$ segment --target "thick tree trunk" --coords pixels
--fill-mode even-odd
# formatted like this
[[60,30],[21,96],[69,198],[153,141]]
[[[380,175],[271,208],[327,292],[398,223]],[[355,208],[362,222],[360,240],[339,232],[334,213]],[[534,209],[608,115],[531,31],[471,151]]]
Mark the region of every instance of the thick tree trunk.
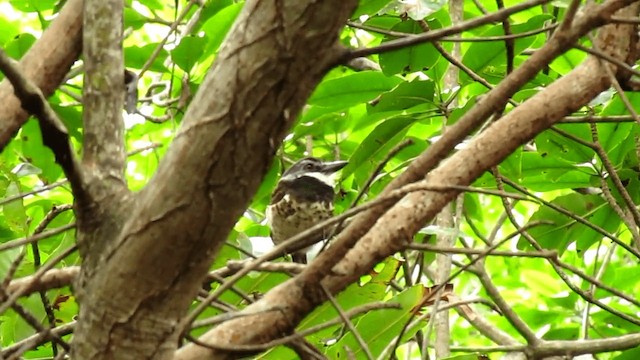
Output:
[[176,326],[196,294],[216,252],[246,207],[271,163],[276,150],[314,87],[341,54],[337,42],[339,32],[356,5],[356,1],[255,1],[246,3],[186,114],[182,125],[153,179],[142,191],[134,195],[122,194],[113,198],[102,198],[99,206],[89,207],[95,213],[90,217],[78,217],[84,221],[79,227],[85,259],[92,259],[83,265],[83,275],[77,291],[81,304],[80,320],[74,336],[74,359],[167,359],[173,356],[180,330]]

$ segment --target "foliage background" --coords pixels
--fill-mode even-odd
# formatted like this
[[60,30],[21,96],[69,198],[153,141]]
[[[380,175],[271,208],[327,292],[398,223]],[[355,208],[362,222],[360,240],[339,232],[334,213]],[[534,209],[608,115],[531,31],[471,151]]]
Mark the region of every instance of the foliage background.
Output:
[[[415,244],[435,244],[437,236],[454,236],[456,249],[480,249],[499,240],[502,254],[485,256],[483,261],[453,276],[447,302],[470,301],[466,308],[449,311],[452,356],[500,351],[487,332],[472,326],[462,315],[483,317],[495,328],[520,342],[523,334],[496,308],[493,288],[535,334],[546,340],[574,340],[612,337],[640,332],[639,302],[640,282],[638,228],[635,205],[639,202],[638,127],[616,91],[608,91],[554,128],[541,134],[473,184],[476,188],[524,194],[525,200],[517,200],[505,209],[503,197],[468,191],[453,205],[453,224],[450,228],[427,223],[414,240]],[[484,85],[461,71],[456,87],[446,83],[445,76],[451,63],[430,43],[368,57],[381,69],[364,71],[340,65],[329,72],[310,98],[251,203],[212,265],[212,271],[232,260],[242,260],[271,246],[263,213],[281,169],[308,154],[326,159],[349,159],[349,164],[342,172],[336,212],[347,210],[360,192],[364,192],[363,202],[375,198],[386,184],[482,98],[489,88],[506,77],[509,61],[517,68],[533,51],[542,46],[568,7],[563,1],[515,13],[509,18],[510,34],[529,33],[510,42],[514,55],[509,58],[506,41],[472,41],[505,34],[502,22],[477,27],[461,33],[460,59],[466,68],[487,81]],[[127,179],[130,189],[141,189],[151,177],[178,128],[192,95],[196,92],[243,3],[234,1],[178,2],[126,1],[124,50],[126,68],[140,74],[138,114],[126,115]],[[36,119],[30,119],[4,149],[0,158],[0,272],[9,279],[27,276],[74,244],[74,233],[68,230],[21,247],[1,247],[18,239],[74,223],[74,215],[66,206],[73,203],[73,196],[51,151],[43,145]],[[379,264],[376,269],[340,294],[337,302],[346,310],[371,302],[401,303],[402,310],[374,310],[354,320],[354,325],[374,356],[387,356],[402,328],[404,333],[395,352],[398,358],[420,358],[420,346],[434,334],[428,318],[407,327],[409,320],[435,309],[433,305],[418,310],[436,271],[433,252],[408,249]],[[396,38],[384,32],[423,33],[420,23],[386,0],[363,1],[341,34],[341,43],[349,48],[374,47]],[[21,57],[53,19],[63,3],[52,0],[13,0],[0,4],[0,46],[15,60]],[[46,327],[72,323],[78,310],[70,286],[25,296],[18,302]],[[82,143],[82,65],[80,61],[49,101],[66,125],[76,150]],[[240,308],[289,277],[280,273],[253,273],[243,279],[218,299],[225,307],[207,309],[199,319],[209,318],[230,309]],[[569,72],[586,58],[586,52],[573,48],[553,61],[546,69],[514,95],[505,113]],[[330,358],[364,357],[363,348],[342,323],[306,337]],[[38,332],[10,308],[0,318],[1,345],[4,349]],[[305,329],[339,316],[335,308],[328,302],[309,315],[297,329]],[[424,18],[430,30],[452,26],[448,7],[442,4]],[[544,250],[556,252],[565,282],[550,263],[551,252],[536,249],[519,233],[523,226]],[[602,354],[599,359],[633,359],[640,355],[638,348]],[[278,346],[259,356],[274,359],[296,358],[294,351]],[[26,352],[25,358],[52,357],[52,342]],[[464,2],[464,19],[482,16],[484,10],[470,2]],[[452,251],[454,271],[470,261],[470,256]],[[59,268],[81,264],[75,252],[58,263]],[[496,1],[478,1],[487,13],[498,10]],[[593,283],[617,289],[623,297],[597,287]],[[442,41],[442,49],[451,53],[454,41]],[[625,93],[637,111],[637,93]],[[400,150],[387,160],[388,154],[402,142]],[[583,38],[580,45],[591,47],[589,39]],[[520,1],[505,1],[504,6],[516,5]],[[194,329],[196,337],[208,328]],[[597,300],[607,309],[593,305]],[[364,185],[373,177],[370,188]]]

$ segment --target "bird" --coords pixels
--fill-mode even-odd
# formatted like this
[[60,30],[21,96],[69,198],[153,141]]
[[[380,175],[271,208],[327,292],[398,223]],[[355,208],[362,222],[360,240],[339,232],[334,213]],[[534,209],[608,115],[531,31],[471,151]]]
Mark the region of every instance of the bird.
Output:
[[[335,194],[334,190],[336,173],[347,165],[348,161],[336,161],[326,162],[314,157],[306,157],[295,163],[282,174],[272,194],[270,203],[267,207],[266,214],[267,222],[270,228],[272,241],[277,245],[324,220],[332,217],[334,212],[334,200]],[[306,254],[307,248],[295,252],[291,254],[294,262],[306,264]],[[328,237],[328,230],[315,236],[316,242]]]

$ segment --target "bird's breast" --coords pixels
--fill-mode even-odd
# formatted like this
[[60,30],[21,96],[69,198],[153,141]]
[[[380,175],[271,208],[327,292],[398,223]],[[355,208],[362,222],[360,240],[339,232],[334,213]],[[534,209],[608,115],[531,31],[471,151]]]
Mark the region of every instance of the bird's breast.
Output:
[[276,203],[268,206],[266,214],[271,230],[271,237],[276,244],[281,242],[311,227],[320,222],[333,216],[333,203],[324,201],[311,202],[297,201],[287,194]]

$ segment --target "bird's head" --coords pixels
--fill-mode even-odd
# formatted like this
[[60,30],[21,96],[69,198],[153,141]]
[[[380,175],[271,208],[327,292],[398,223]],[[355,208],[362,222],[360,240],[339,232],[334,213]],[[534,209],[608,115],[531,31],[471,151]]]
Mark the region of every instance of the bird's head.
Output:
[[316,158],[308,157],[298,161],[283,173],[281,181],[290,182],[306,177],[317,179],[324,184],[333,188],[335,184],[335,177],[336,173],[347,165],[348,161],[338,161],[324,162]]

